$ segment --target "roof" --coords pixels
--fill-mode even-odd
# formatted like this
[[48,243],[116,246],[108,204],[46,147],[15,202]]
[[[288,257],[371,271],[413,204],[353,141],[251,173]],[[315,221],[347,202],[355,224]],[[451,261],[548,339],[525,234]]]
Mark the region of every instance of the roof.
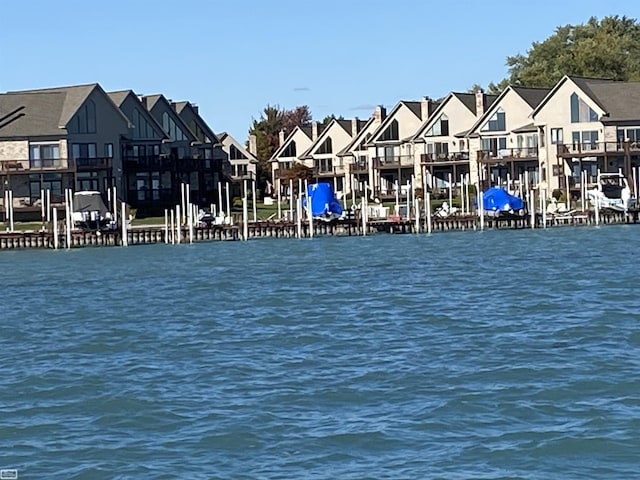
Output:
[[538,88],[520,87],[516,86],[511,88],[522,97],[530,106],[534,109],[542,102],[551,90],[552,89],[546,88]]
[[[169,113],[181,123],[180,128],[185,131],[183,132],[191,137],[191,141],[198,140],[194,133],[178,113],[173,108],[170,102],[161,94],[156,94],[152,95],[146,95],[141,97],[142,104],[146,107],[147,111],[151,113],[152,110],[161,100],[167,108],[167,112],[171,112]],[[156,117],[157,122],[162,126],[162,122]],[[164,132],[168,134],[170,132]]]
[[65,126],[61,121],[66,95],[60,92],[45,92],[41,93],[8,93],[0,95],[0,138],[32,137],[39,136],[60,136],[66,134]]
[[605,117],[600,119],[605,123],[632,121],[636,121],[640,120],[640,82],[624,82],[599,79],[591,79],[575,77],[570,77],[605,113]]
[[364,123],[360,127],[357,135],[355,135],[349,144],[343,148],[340,152],[337,153],[337,156],[345,156],[349,150],[350,150],[356,145],[366,138],[366,131],[368,128],[375,120],[374,116],[372,116],[366,121],[360,121]]
[[[122,91],[108,92],[107,94],[117,107],[126,115],[125,111],[122,108],[124,103],[127,98],[132,97],[137,104],[141,107],[141,113],[145,115],[148,120],[153,123],[161,137],[166,139],[170,138],[164,130],[162,126],[146,108],[139,97],[135,93],[133,90],[120,90]],[[134,122],[131,122],[134,127],[138,127],[132,123]]]
[[511,131],[514,133],[524,133],[537,132],[537,128],[533,123],[529,123],[529,124],[522,126]]
[[108,95],[114,103],[115,104],[119,107],[121,107],[124,102],[124,101],[128,96],[130,94],[134,92],[131,90],[120,90],[122,91],[109,92],[107,93]]

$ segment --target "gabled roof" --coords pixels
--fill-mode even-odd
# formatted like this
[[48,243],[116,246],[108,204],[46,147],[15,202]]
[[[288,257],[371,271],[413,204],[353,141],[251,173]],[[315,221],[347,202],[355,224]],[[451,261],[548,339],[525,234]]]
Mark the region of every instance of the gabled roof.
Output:
[[312,138],[312,127],[304,127],[296,126],[285,139],[283,143],[276,150],[272,155],[268,162],[276,161],[276,159],[288,145],[294,136],[297,131],[301,131],[305,135],[311,140]]
[[533,110],[546,97],[550,89],[542,88],[533,88],[508,86],[491,104],[491,106],[485,110],[484,114],[480,117],[468,131],[467,136],[473,136],[478,127],[486,122],[493,113],[493,108],[498,105],[507,94],[512,91],[519,95]]
[[4,125],[1,135],[5,137],[39,136],[64,135],[68,124],[90,95],[96,90],[107,99],[126,123],[130,125],[129,119],[124,115],[98,83],[92,83],[84,85],[56,87],[9,92],[1,95],[0,118],[4,118],[9,113],[15,111],[13,117],[7,117],[0,125]]
[[185,101],[178,102],[173,102],[174,107],[175,105],[175,110],[180,117],[186,110],[189,110],[194,116],[201,129],[207,134],[212,143],[219,143],[219,139],[213,131],[199,113],[199,110],[195,108],[191,102]]
[[[477,115],[477,109],[476,102],[475,93],[468,93],[452,92],[452,94],[458,98],[474,115]],[[490,94],[483,94],[484,100],[484,106],[483,110],[488,109],[498,97],[498,95]]]
[[[440,113],[453,97],[459,98],[455,92],[451,92],[439,103],[437,107],[425,122],[421,126],[416,133],[412,136],[410,140],[413,141],[417,140],[427,129],[427,127],[431,126],[436,119],[439,118]],[[475,110],[475,97],[474,95],[473,104],[473,109],[468,105],[464,102],[463,102],[473,113]]]
[[366,121],[360,121],[364,124],[359,127],[358,134],[354,136],[350,143],[346,146],[339,152],[338,151],[337,156],[346,156],[350,150],[360,143],[365,140],[368,128],[375,120],[374,116],[372,116]]
[[[239,142],[232,136],[226,132],[222,132],[215,135],[218,141],[224,145],[225,142],[232,144],[244,154],[247,158],[251,164],[255,164],[259,163],[258,158],[253,154],[243,145]],[[230,163],[235,161],[230,159]]]
[[558,90],[564,84],[568,81],[572,82],[590,98],[605,114],[601,121],[605,123],[640,121],[640,82],[625,82],[609,79],[572,76],[565,76],[559,81],[532,113],[534,117]]
[[[131,90],[120,90],[122,91],[108,92],[107,95],[122,112],[122,107],[127,98],[132,98],[140,108],[142,113],[153,123],[163,139],[168,139],[169,137],[160,124],[153,115],[150,114],[142,103],[139,97]],[[126,115],[123,110],[122,113]]]
[[[391,111],[372,134],[371,139],[371,143],[375,142],[376,137],[386,130],[387,126],[393,121],[394,117],[400,109],[403,106],[407,107],[418,119],[421,119],[421,102],[410,101],[400,100],[394,107]],[[401,140],[399,138],[398,142]]]
[[[352,128],[352,120],[339,119],[333,118],[320,132],[320,124],[318,127],[318,137],[302,155],[298,155],[300,159],[311,158],[311,151],[317,147],[324,141],[327,136],[333,125],[335,125],[341,128],[351,137],[353,137]],[[358,129],[364,122],[357,120],[359,122]]]
[[[155,94],[153,95],[146,95],[141,97],[141,102],[153,116],[152,110],[156,108],[160,102],[164,104],[167,112],[180,124],[180,127],[186,135],[191,136],[190,141],[196,141],[198,140],[189,127],[173,108],[170,102],[161,94]],[[157,118],[156,119],[161,126],[162,124],[161,119]]]

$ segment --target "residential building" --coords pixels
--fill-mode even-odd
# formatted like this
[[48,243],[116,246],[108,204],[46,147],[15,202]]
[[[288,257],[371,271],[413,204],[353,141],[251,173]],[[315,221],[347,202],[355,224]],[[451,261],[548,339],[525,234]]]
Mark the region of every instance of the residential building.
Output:
[[416,161],[422,167],[421,176],[427,180],[426,185],[435,192],[448,188],[450,180],[454,185],[462,177],[470,174],[470,164],[469,143],[466,136],[470,129],[498,97],[494,95],[487,95],[481,90],[474,93],[450,92],[418,130],[412,139]]
[[112,186],[116,186],[121,193],[123,184],[122,142],[130,133],[132,124],[97,83],[83,85],[14,92],[0,94],[0,197],[4,200],[4,192],[10,189],[13,193],[13,202],[16,218],[39,218],[42,204],[41,191],[49,189],[52,207],[61,206],[64,200],[64,190],[68,188],[76,190],[94,190],[104,193]]
[[541,135],[540,162],[542,171],[547,172],[544,186],[551,191],[558,189],[569,191],[574,198],[579,196],[582,171],[587,173],[588,188],[595,184],[598,171],[615,172],[622,171],[631,181],[633,168],[640,166],[640,82],[623,82],[604,79],[564,76],[554,87],[532,113],[533,122]]
[[322,181],[332,184],[336,195],[341,199],[349,190],[349,184],[348,180],[349,172],[348,164],[344,163],[343,158],[338,155],[357,135],[366,122],[360,120],[356,118],[349,120],[334,118],[329,122],[309,148],[299,158],[305,165],[311,168],[316,182]]
[[423,123],[438,105],[426,96],[422,101],[401,101],[395,106],[377,129],[372,135],[367,145],[372,163],[372,182],[371,187],[376,197],[382,199],[394,197],[396,185],[403,190],[398,194],[404,194],[407,184],[414,175],[420,176],[420,166],[416,164],[414,157],[412,138]]
[[510,86],[505,89],[471,128],[467,135],[470,147],[470,174],[472,183],[480,182],[481,188],[485,189],[492,185],[506,185],[508,180],[528,179],[529,187],[536,186],[540,180],[537,127],[532,123],[531,114],[549,92],[549,89],[516,87]]
[[257,180],[257,167],[258,163],[256,137],[255,135],[249,135],[249,146],[247,148],[226,132],[216,134],[228,158],[231,166],[232,191],[231,196],[236,197],[242,195],[242,187],[245,180]]
[[317,122],[313,122],[311,126],[297,126],[285,137],[285,131],[279,131],[279,146],[273,154],[270,161],[272,168],[272,180],[275,187],[279,185],[281,189],[286,188],[286,184],[282,184],[282,179],[287,177],[285,171],[291,168],[295,163],[301,163],[300,156],[310,148],[312,144],[322,132],[322,127]]

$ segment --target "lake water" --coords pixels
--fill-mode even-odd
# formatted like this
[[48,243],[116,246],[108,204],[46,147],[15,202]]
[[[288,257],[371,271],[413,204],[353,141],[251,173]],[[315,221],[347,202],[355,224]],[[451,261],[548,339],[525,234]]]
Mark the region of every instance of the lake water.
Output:
[[362,238],[325,238],[55,251],[1,251],[0,266],[3,276],[0,309],[0,469],[17,469],[21,479],[362,479],[633,478],[640,472],[640,266],[636,257],[640,234],[638,226],[610,226],[601,228],[443,233],[417,236],[384,235]]

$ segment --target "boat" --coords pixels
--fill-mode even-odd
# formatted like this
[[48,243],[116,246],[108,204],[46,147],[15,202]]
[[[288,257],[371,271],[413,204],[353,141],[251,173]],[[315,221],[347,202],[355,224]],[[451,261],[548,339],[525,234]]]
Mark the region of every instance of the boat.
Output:
[[307,198],[310,199],[311,211],[312,218],[318,220],[328,222],[343,217],[343,207],[336,197],[331,184],[322,182],[308,185],[306,195],[303,199],[303,207],[307,210]]
[[526,213],[525,205],[522,199],[507,192],[504,188],[498,187],[492,187],[483,192],[483,204],[484,214],[491,217],[524,217]]
[[637,203],[637,199],[632,197],[630,187],[626,178],[623,174],[619,173],[600,173],[598,174],[596,187],[586,192],[591,204],[595,207],[597,203],[598,209],[610,209],[616,211],[625,212],[635,207]]
[[92,230],[96,231],[107,230],[112,230],[117,228],[117,224],[112,214],[107,208],[103,201],[101,193],[97,191],[80,191],[74,193],[73,200],[73,211],[72,216],[74,227],[84,230]]

